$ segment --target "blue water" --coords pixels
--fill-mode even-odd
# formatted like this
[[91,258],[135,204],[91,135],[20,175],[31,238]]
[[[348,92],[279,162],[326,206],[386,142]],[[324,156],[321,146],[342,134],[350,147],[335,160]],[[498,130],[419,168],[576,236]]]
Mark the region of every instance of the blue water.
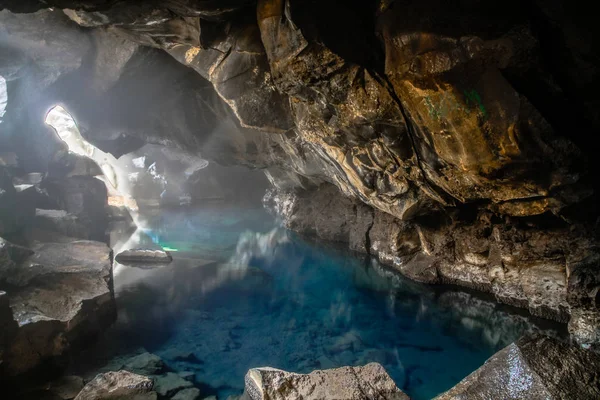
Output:
[[[494,353],[526,332],[542,330],[559,336],[562,327],[530,318],[482,297],[448,288],[426,286],[402,278],[362,256],[322,244],[310,243],[278,227],[273,218],[260,209],[242,209],[224,206],[165,211],[145,219],[146,230],[133,235],[126,247],[153,244],[172,249],[175,261],[167,267],[149,270],[117,265],[114,271],[119,318],[99,349],[107,357],[134,351],[148,351],[161,356],[174,371],[193,371],[204,395],[217,394],[220,400],[243,391],[244,376],[249,368],[267,366],[303,373],[318,369],[378,362],[382,364],[400,388],[415,399],[428,399],[451,387],[480,366]],[[114,246],[123,246],[123,238],[115,230]]]

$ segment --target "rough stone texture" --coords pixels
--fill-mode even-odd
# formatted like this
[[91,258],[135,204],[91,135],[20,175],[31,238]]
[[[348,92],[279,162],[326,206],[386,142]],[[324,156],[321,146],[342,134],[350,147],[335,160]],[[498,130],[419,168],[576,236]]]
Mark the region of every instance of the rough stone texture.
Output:
[[130,250],[125,250],[118,254],[115,258],[116,261],[120,263],[151,263],[166,264],[170,263],[173,259],[170,253],[166,251],[162,250],[142,249],[128,249]]
[[94,379],[85,386],[75,399],[76,400],[156,400],[156,393],[152,391],[153,387],[153,383],[152,379],[126,371],[120,371],[116,372],[109,372],[97,375]]
[[8,346],[3,357],[1,376],[16,376],[31,371],[42,364],[61,367],[69,349],[81,347],[91,338],[112,323],[115,317],[115,308],[112,290],[112,261],[110,249],[103,243],[87,241],[78,241],[70,243],[47,243],[34,246],[35,253],[23,262],[4,272],[1,281],[6,283],[13,315],[19,328],[16,335]]
[[[348,244],[351,249],[369,253],[412,279],[430,283],[451,283],[493,293],[500,302],[528,309],[534,315],[567,322],[572,308],[582,308],[581,304],[588,304],[598,287],[597,281],[589,281],[587,290],[568,289],[569,266],[589,279],[593,272],[584,272],[584,264],[594,271],[596,267],[583,263],[575,264],[567,261],[593,258],[596,253],[592,240],[581,239],[589,235],[582,226],[574,226],[567,231],[566,224],[558,221],[556,226],[547,226],[531,221],[524,223],[519,219],[501,219],[491,213],[471,210],[456,210],[452,213],[434,218],[418,218],[411,221],[401,221],[388,214],[372,210],[360,203],[344,198],[332,185],[322,185],[316,189],[305,191],[270,191],[265,198],[265,203],[281,217],[286,226],[301,233]],[[584,284],[575,284],[575,288],[585,288]]]
[[542,336],[523,338],[492,356],[484,365],[447,392],[437,397],[436,400],[460,399],[541,399],[597,399],[600,395],[600,355]]
[[245,380],[245,390],[244,395],[253,400],[316,399],[344,399],[348,400],[379,399],[390,399],[405,400],[409,399],[395,384],[380,364],[371,363],[361,367],[345,367],[326,370],[314,371],[309,374],[298,374],[267,367],[261,368],[255,368],[248,371]]
[[[175,147],[224,163],[267,169],[272,185],[305,200],[315,193],[320,199],[311,209],[301,210],[311,202],[281,200],[290,228],[349,244],[355,250],[370,252],[415,280],[458,284],[494,293],[500,301],[528,309],[536,315],[566,321],[574,309],[580,314],[571,329],[583,340],[593,337],[593,313],[598,311],[597,187],[595,132],[600,128],[598,100],[598,23],[573,2],[563,0],[523,2],[512,0],[485,5],[477,0],[465,0],[459,6],[437,0],[413,1],[322,1],[278,0],[207,2],[168,1],[147,3],[57,0],[42,2],[28,0],[1,2],[9,10],[36,14],[1,13],[0,75],[9,83],[3,135],[27,170],[43,171],[49,160],[60,160],[65,148],[38,118],[53,104],[63,103],[76,119],[84,137],[117,156],[150,143]],[[324,191],[302,192],[325,183],[337,186],[348,199],[331,201]],[[0,235],[19,227],[17,215],[0,216]],[[15,202],[14,191],[3,182],[0,204]],[[70,194],[57,196],[68,211],[78,215]],[[327,213],[327,218],[312,218],[319,209]],[[64,194],[74,180],[68,180],[59,192]]]

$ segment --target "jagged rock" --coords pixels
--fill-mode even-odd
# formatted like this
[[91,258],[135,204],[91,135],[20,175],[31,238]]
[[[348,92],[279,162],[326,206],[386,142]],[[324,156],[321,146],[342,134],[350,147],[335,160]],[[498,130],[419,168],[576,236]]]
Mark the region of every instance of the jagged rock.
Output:
[[576,342],[584,348],[596,351],[600,351],[600,313],[596,310],[574,308],[571,312],[571,318],[569,321],[568,329],[571,336]]
[[163,250],[139,249],[130,249],[120,252],[115,258],[116,261],[120,263],[150,263],[165,264],[170,263],[173,259],[169,252]]
[[5,280],[12,285],[9,294],[12,312],[19,328],[17,334],[7,347],[3,357],[2,374],[6,376],[17,376],[38,367],[55,368],[63,367],[68,351],[84,346],[89,340],[111,324],[115,317],[115,308],[112,290],[112,265],[111,250],[103,243],[87,241],[79,241],[70,243],[47,243],[34,246],[35,253],[13,270]]
[[[499,301],[519,307],[527,308],[532,314],[565,322],[569,319],[571,306],[578,306],[580,302],[590,303],[589,293],[594,293],[597,283],[593,261],[597,252],[592,240],[586,241],[581,238],[592,235],[563,225],[548,227],[522,224],[519,220],[496,220],[492,215],[482,212],[466,223],[459,213],[433,221],[429,219],[402,221],[388,214],[363,208],[364,204],[346,199],[331,185],[322,185],[311,190],[279,191],[268,192],[264,202],[280,216],[287,227],[304,234],[317,236],[323,239],[347,243],[351,249],[367,252],[412,279],[429,283],[451,283],[493,293]],[[572,285],[582,289],[578,292],[572,289],[568,300],[567,265],[580,275],[579,281],[588,282]],[[587,263],[567,264],[564,255],[575,260],[588,259]],[[322,218],[323,212],[329,218]],[[572,272],[570,280],[575,280]]]
[[119,371],[117,372],[109,372],[98,375],[84,387],[75,399],[76,400],[157,400],[157,394],[152,391],[153,387],[153,383],[152,379],[125,371]]
[[371,363],[361,367],[345,367],[334,369],[315,371],[309,374],[298,374],[267,367],[261,368],[255,368],[248,371],[245,380],[245,390],[244,395],[253,400],[282,399],[296,398],[309,399],[365,399],[409,399],[395,384],[380,364]]
[[145,376],[150,375],[161,374],[165,369],[165,365],[162,359],[156,355],[147,352],[131,358],[126,361],[123,368],[128,371]]
[[597,399],[600,395],[600,355],[547,337],[536,336],[522,338],[494,355],[481,367],[447,392],[437,397],[436,400],[463,399],[551,399]]
[[167,373],[156,377],[155,380],[155,389],[159,396],[166,397],[170,397],[181,391],[185,389],[192,388],[193,384],[187,380],[172,372]]

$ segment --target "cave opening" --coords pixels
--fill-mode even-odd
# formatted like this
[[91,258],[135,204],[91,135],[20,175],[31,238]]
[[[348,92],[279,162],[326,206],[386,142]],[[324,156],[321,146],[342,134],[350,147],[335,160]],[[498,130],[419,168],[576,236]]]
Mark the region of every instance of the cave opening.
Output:
[[129,179],[129,174],[123,167],[123,162],[115,158],[112,154],[103,151],[85,139],[81,133],[74,118],[63,105],[54,105],[47,113],[44,120],[46,124],[53,128],[60,140],[67,145],[68,151],[91,160],[99,167],[99,173],[95,177],[103,181],[106,185],[109,195],[108,199],[109,205],[124,206],[131,212],[137,211],[138,207],[132,195]]

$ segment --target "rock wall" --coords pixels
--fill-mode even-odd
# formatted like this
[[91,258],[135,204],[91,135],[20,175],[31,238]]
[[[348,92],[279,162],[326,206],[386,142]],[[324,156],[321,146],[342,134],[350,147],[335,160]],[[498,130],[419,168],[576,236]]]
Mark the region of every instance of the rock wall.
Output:
[[493,293],[498,301],[527,309],[534,315],[567,322],[572,310],[583,304],[597,307],[594,291],[580,290],[580,277],[598,255],[598,248],[584,225],[570,225],[561,220],[531,219],[498,216],[492,212],[465,207],[449,210],[439,215],[430,215],[404,221],[369,207],[358,201],[346,198],[333,185],[324,184],[311,190],[300,191],[272,190],[264,197],[265,205],[280,216],[287,227],[306,235],[347,244],[351,249],[374,256],[382,263],[393,267],[404,275],[421,282],[455,284]]
[[486,2],[467,0],[455,4],[439,1],[363,1],[235,0],[224,2],[151,1],[142,3],[56,0],[42,3],[36,1],[0,2],[8,11],[0,12],[2,54],[0,74],[7,83],[6,129],[1,138],[32,168],[51,161],[62,147],[56,140],[43,138],[47,133],[36,118],[52,104],[62,103],[72,112],[85,138],[118,156],[150,143],[172,146],[216,162],[265,169],[277,192],[271,198],[289,227],[325,239],[346,242],[355,250],[369,253],[419,281],[453,283],[495,293],[499,301],[527,308],[534,314],[564,321],[577,314],[574,330],[585,326],[587,340],[598,333],[593,327],[598,306],[597,181],[593,159],[597,149],[592,132],[598,132],[598,48],[593,42],[598,26],[572,3],[559,0]]

